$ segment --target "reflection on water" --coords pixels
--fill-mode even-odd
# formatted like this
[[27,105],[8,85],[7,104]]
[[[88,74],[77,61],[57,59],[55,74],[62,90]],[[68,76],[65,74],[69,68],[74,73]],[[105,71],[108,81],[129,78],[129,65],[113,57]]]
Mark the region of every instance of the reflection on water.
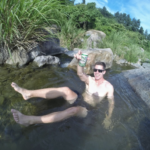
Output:
[[[48,66],[41,68],[37,68],[31,65],[21,69],[10,68],[9,66],[0,67],[0,90],[1,94],[0,101],[0,140],[0,149],[23,150],[27,149],[32,150],[82,150],[129,150],[150,150],[150,113],[149,109],[145,104],[134,92],[120,73],[122,70],[131,69],[127,66],[119,66],[114,64],[112,68],[106,72],[106,80],[108,80],[114,85],[115,91],[115,107],[112,116],[112,130],[106,130],[102,124],[106,113],[108,110],[108,102],[105,98],[97,107],[90,109],[87,117],[83,119],[79,118],[71,118],[61,122],[50,124],[38,124],[27,127],[23,127],[15,123],[10,112],[11,107],[29,115],[41,115],[65,109],[69,107],[63,99],[59,98],[52,100],[45,100],[40,98],[36,98],[24,101],[20,94],[16,93],[9,84],[13,81],[24,88],[33,89],[37,89],[41,88],[67,86],[77,91],[82,95],[84,91],[85,87],[84,83],[80,81],[74,70],[63,68],[56,66],[52,67]],[[81,97],[80,101],[84,100]]]

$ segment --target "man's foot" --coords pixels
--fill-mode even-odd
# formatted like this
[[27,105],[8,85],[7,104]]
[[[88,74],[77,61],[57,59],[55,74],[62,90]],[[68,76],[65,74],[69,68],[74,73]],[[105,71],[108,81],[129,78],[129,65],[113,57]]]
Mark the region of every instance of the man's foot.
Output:
[[13,117],[16,122],[16,123],[26,126],[30,125],[30,123],[29,116],[24,115],[18,111],[14,109],[11,109],[11,111],[13,115]]
[[18,86],[16,83],[12,82],[11,86],[15,89],[14,90],[21,94],[24,99],[25,100],[29,99],[31,94],[30,93],[29,91]]

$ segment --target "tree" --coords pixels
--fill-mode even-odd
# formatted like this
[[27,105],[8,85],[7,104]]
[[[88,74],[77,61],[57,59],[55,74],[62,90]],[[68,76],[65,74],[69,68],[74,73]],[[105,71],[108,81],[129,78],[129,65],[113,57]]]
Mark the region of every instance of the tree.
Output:
[[108,12],[105,6],[101,9],[99,9],[99,10],[104,17],[112,18],[114,16],[109,12]]
[[150,34],[148,34],[147,39],[148,40],[150,40]]
[[137,21],[134,17],[132,20],[132,30],[134,31],[138,31],[140,26],[140,20],[138,19]]
[[82,4],[85,4],[87,2],[84,0],[82,0]]
[[146,28],[144,35],[147,40],[148,34],[148,32]]
[[131,28],[131,20],[130,15],[127,15],[126,20],[126,28],[130,30]]
[[140,33],[143,35],[144,34],[144,30],[143,27],[140,27],[139,32]]
[[119,12],[116,12],[114,15],[118,22],[119,14],[120,16]]

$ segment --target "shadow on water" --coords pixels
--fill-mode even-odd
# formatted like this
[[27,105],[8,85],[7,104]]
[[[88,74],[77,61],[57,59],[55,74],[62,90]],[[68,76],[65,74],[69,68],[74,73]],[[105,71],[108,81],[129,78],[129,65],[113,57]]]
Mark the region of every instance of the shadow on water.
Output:
[[[112,125],[113,127],[111,131],[104,128],[102,124],[105,117],[105,114],[108,110],[108,102],[105,98],[96,108],[90,109],[87,117],[83,119],[74,117],[61,122],[49,124],[38,124],[27,127],[23,127],[15,123],[10,112],[10,108],[14,108],[25,114],[30,115],[42,115],[68,108],[68,104],[61,98],[50,100],[46,100],[39,98],[31,99],[27,101],[23,101],[21,95],[17,93],[10,87],[10,83],[13,81],[25,88],[31,89],[35,89],[51,87],[61,87],[66,86],[77,91],[81,94],[84,92],[85,87],[84,83],[80,81],[75,71],[65,68],[46,66],[42,68],[37,68],[30,65],[21,69],[13,69],[6,66],[0,69],[0,90],[1,94],[0,103],[0,114],[1,112],[0,121],[0,149],[22,150],[26,149],[33,150],[80,150],[100,150],[98,149],[107,150],[148,150],[150,146],[149,142],[150,138],[150,111],[146,104],[140,99],[127,82],[121,73],[122,70],[133,69],[126,66],[119,66],[114,64],[112,68],[107,71],[106,78],[108,80],[114,85],[115,91],[115,106],[112,117]],[[80,96],[78,101],[82,101],[82,96]]]

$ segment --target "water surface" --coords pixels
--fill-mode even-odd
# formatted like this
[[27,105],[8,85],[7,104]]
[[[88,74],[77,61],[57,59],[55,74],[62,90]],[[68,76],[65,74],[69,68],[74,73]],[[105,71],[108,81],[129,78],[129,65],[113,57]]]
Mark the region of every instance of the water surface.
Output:
[[85,84],[81,82],[76,73],[76,71],[64,67],[70,58],[63,56],[61,57],[62,65],[60,66],[46,66],[39,69],[31,64],[21,69],[7,66],[0,67],[0,90],[1,94],[0,99],[0,148],[7,150],[35,150],[100,150],[150,150],[150,112],[147,106],[137,95],[128,84],[124,77],[120,73],[124,70],[133,69],[128,66],[119,66],[114,63],[112,68],[108,70],[105,79],[110,81],[114,85],[115,91],[115,107],[112,116],[112,122],[111,129],[105,129],[102,123],[108,110],[108,103],[106,98],[95,108],[89,110],[88,117],[82,119],[74,117],[61,122],[50,124],[38,124],[27,127],[20,126],[14,122],[10,109],[13,108],[18,110],[27,115],[41,115],[65,109],[69,107],[67,103],[61,98],[50,100],[46,100],[39,98],[34,98],[27,101],[24,101],[21,95],[15,92],[10,85],[12,81],[25,88],[32,89],[39,89],[51,87],[60,87],[67,86],[77,91],[82,94],[85,88]]

